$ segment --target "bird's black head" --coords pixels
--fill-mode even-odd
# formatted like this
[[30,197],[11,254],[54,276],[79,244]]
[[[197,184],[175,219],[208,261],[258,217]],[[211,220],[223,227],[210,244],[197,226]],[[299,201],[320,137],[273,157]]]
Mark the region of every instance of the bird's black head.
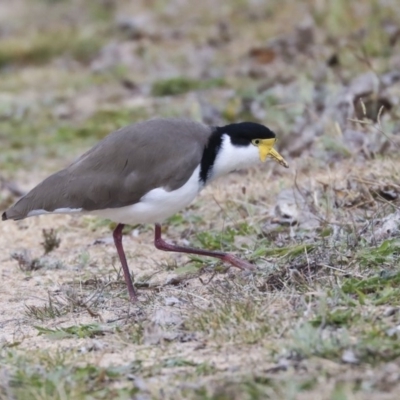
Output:
[[[225,163],[228,158],[232,166],[236,168],[241,167],[251,160],[251,164],[256,158],[258,153],[260,161],[264,162],[268,156],[272,157],[276,161],[283,166],[288,167],[288,165],[281,155],[273,148],[277,136],[268,128],[260,124],[252,122],[242,122],[219,127],[215,127],[204,150],[201,162],[200,179],[204,184],[208,180],[217,158],[218,154],[225,154]],[[226,146],[223,145],[225,140]]]
[[219,133],[224,134],[224,133],[230,136],[232,144],[238,146],[246,146],[250,144],[253,140],[258,139],[275,139],[276,137],[275,133],[268,128],[263,125],[253,122],[241,122],[227,125],[222,127],[217,127],[216,129]]

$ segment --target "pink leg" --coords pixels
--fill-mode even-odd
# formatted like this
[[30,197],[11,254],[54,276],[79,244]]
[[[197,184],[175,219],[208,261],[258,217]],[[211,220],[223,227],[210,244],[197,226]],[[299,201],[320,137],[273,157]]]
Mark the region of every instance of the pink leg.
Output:
[[131,303],[137,301],[137,295],[134,288],[131,277],[126,258],[122,243],[122,230],[125,224],[118,224],[113,233],[114,242],[121,262],[125,280],[127,287]]
[[187,247],[173,245],[166,242],[162,239],[161,234],[161,224],[155,224],[155,238],[154,243],[156,248],[165,251],[180,252],[184,253],[200,255],[213,257],[217,258],[234,266],[243,270],[255,270],[255,266],[234,256],[230,254],[216,251],[208,251],[206,250]]

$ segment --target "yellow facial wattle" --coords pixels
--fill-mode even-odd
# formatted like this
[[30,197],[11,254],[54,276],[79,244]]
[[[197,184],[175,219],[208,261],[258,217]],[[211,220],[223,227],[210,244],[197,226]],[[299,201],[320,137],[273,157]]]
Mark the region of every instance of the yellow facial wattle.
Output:
[[259,156],[261,161],[264,162],[269,155],[272,158],[281,165],[287,168],[290,166],[288,164],[284,159],[273,147],[275,143],[276,139],[256,139],[256,140],[252,142],[259,148]]

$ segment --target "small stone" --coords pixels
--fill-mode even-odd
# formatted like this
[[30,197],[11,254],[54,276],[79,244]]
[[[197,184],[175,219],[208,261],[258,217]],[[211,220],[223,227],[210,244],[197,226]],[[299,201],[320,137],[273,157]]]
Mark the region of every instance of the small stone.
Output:
[[344,363],[351,364],[358,364],[359,362],[359,360],[353,351],[349,349],[348,349],[344,351],[341,358]]
[[392,337],[396,335],[396,336],[399,335],[400,331],[400,325],[397,326],[392,328],[388,328],[390,329],[386,330],[386,334],[390,337]]
[[172,306],[177,305],[181,303],[181,300],[175,297],[172,296],[170,297],[165,298],[165,305],[168,306]]
[[390,306],[391,307],[386,308],[386,309],[383,314],[386,317],[392,316],[398,312],[398,308]]

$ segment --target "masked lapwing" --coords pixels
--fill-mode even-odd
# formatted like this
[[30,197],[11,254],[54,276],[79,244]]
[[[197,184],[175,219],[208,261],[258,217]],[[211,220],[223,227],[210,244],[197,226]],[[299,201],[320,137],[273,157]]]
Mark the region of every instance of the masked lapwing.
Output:
[[3,220],[17,220],[44,214],[89,214],[112,220],[118,224],[113,233],[114,242],[120,259],[130,299],[134,302],[137,298],[122,245],[122,230],[125,224],[133,225],[147,223],[155,223],[155,247],[161,250],[215,257],[241,269],[254,269],[253,265],[230,254],[168,244],[162,239],[160,223],[191,203],[204,186],[221,176],[233,171],[253,165],[270,157],[286,168],[288,164],[273,147],[277,138],[273,132],[261,124],[250,122],[235,123],[220,127],[213,127],[187,120],[158,118],[130,125],[110,134],[66,168],[48,177],[1,215]]

